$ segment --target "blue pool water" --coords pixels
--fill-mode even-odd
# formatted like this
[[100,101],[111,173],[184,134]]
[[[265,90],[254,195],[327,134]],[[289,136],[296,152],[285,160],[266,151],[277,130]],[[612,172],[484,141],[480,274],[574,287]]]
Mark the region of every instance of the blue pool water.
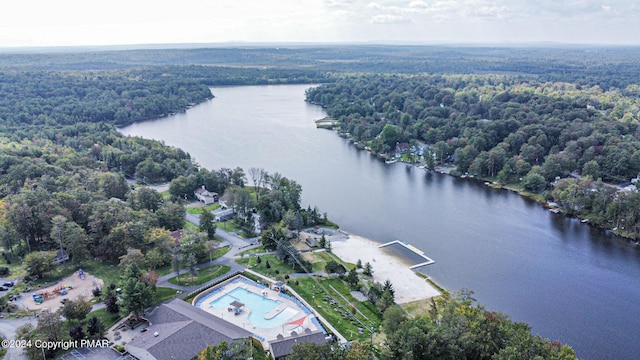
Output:
[[242,288],[237,288],[212,302],[210,306],[215,309],[225,309],[234,301],[239,301],[251,310],[248,318],[251,324],[258,328],[271,328],[279,326],[291,319],[298,311],[289,307],[285,308],[282,312],[270,319],[265,319],[265,315],[280,305],[283,302],[267,298]]

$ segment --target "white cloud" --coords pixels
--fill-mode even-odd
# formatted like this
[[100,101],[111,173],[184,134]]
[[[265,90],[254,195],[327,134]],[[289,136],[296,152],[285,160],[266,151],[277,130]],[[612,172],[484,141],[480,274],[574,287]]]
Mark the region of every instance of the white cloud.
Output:
[[399,15],[386,14],[384,15],[377,15],[373,16],[370,20],[370,23],[375,24],[385,24],[396,23],[407,22],[407,19],[406,19]]
[[519,41],[608,42],[639,43],[640,23],[640,0],[295,0],[240,0],[228,1],[206,0],[183,0],[179,2],[167,0],[117,0],[88,2],[84,0],[22,0],[6,2],[0,14],[0,46],[75,44],[111,44],[158,42],[284,41],[359,41],[392,40],[398,42],[463,41]]

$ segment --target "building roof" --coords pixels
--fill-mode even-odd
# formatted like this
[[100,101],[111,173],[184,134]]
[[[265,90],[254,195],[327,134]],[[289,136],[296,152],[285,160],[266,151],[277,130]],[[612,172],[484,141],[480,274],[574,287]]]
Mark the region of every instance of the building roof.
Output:
[[161,305],[147,316],[150,324],[147,332],[141,334],[126,345],[129,352],[140,360],[153,359],[182,359],[189,360],[195,357],[199,351],[210,345],[217,345],[223,341],[230,342],[234,340],[249,337],[252,333],[239,327],[179,299],[176,299],[168,303]]
[[312,331],[307,328],[304,333],[299,335],[294,332],[292,332],[291,336],[284,338],[280,335],[278,336],[278,340],[271,341],[269,342],[272,355],[275,359],[291,354],[294,345],[300,343],[309,343],[322,344],[326,342],[325,335],[320,330]]

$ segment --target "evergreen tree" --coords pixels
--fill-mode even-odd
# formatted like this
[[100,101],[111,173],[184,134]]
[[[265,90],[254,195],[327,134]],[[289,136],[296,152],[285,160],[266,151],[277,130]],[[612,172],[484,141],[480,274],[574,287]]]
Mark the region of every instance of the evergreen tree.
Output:
[[200,215],[199,224],[200,231],[205,232],[207,235],[208,239],[214,239],[215,236],[216,226],[214,223],[214,218],[213,214],[209,211],[205,211]]

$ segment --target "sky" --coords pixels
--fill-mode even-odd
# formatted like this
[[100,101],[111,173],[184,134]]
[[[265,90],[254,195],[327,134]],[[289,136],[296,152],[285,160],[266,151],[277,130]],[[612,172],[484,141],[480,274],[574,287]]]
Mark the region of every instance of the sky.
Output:
[[574,44],[613,44],[640,45],[640,0],[345,0],[154,0],[20,0],[3,2],[0,8],[0,47],[156,44],[185,43],[357,43],[431,44],[436,43],[464,44],[485,43],[500,44],[540,42],[552,42]]

